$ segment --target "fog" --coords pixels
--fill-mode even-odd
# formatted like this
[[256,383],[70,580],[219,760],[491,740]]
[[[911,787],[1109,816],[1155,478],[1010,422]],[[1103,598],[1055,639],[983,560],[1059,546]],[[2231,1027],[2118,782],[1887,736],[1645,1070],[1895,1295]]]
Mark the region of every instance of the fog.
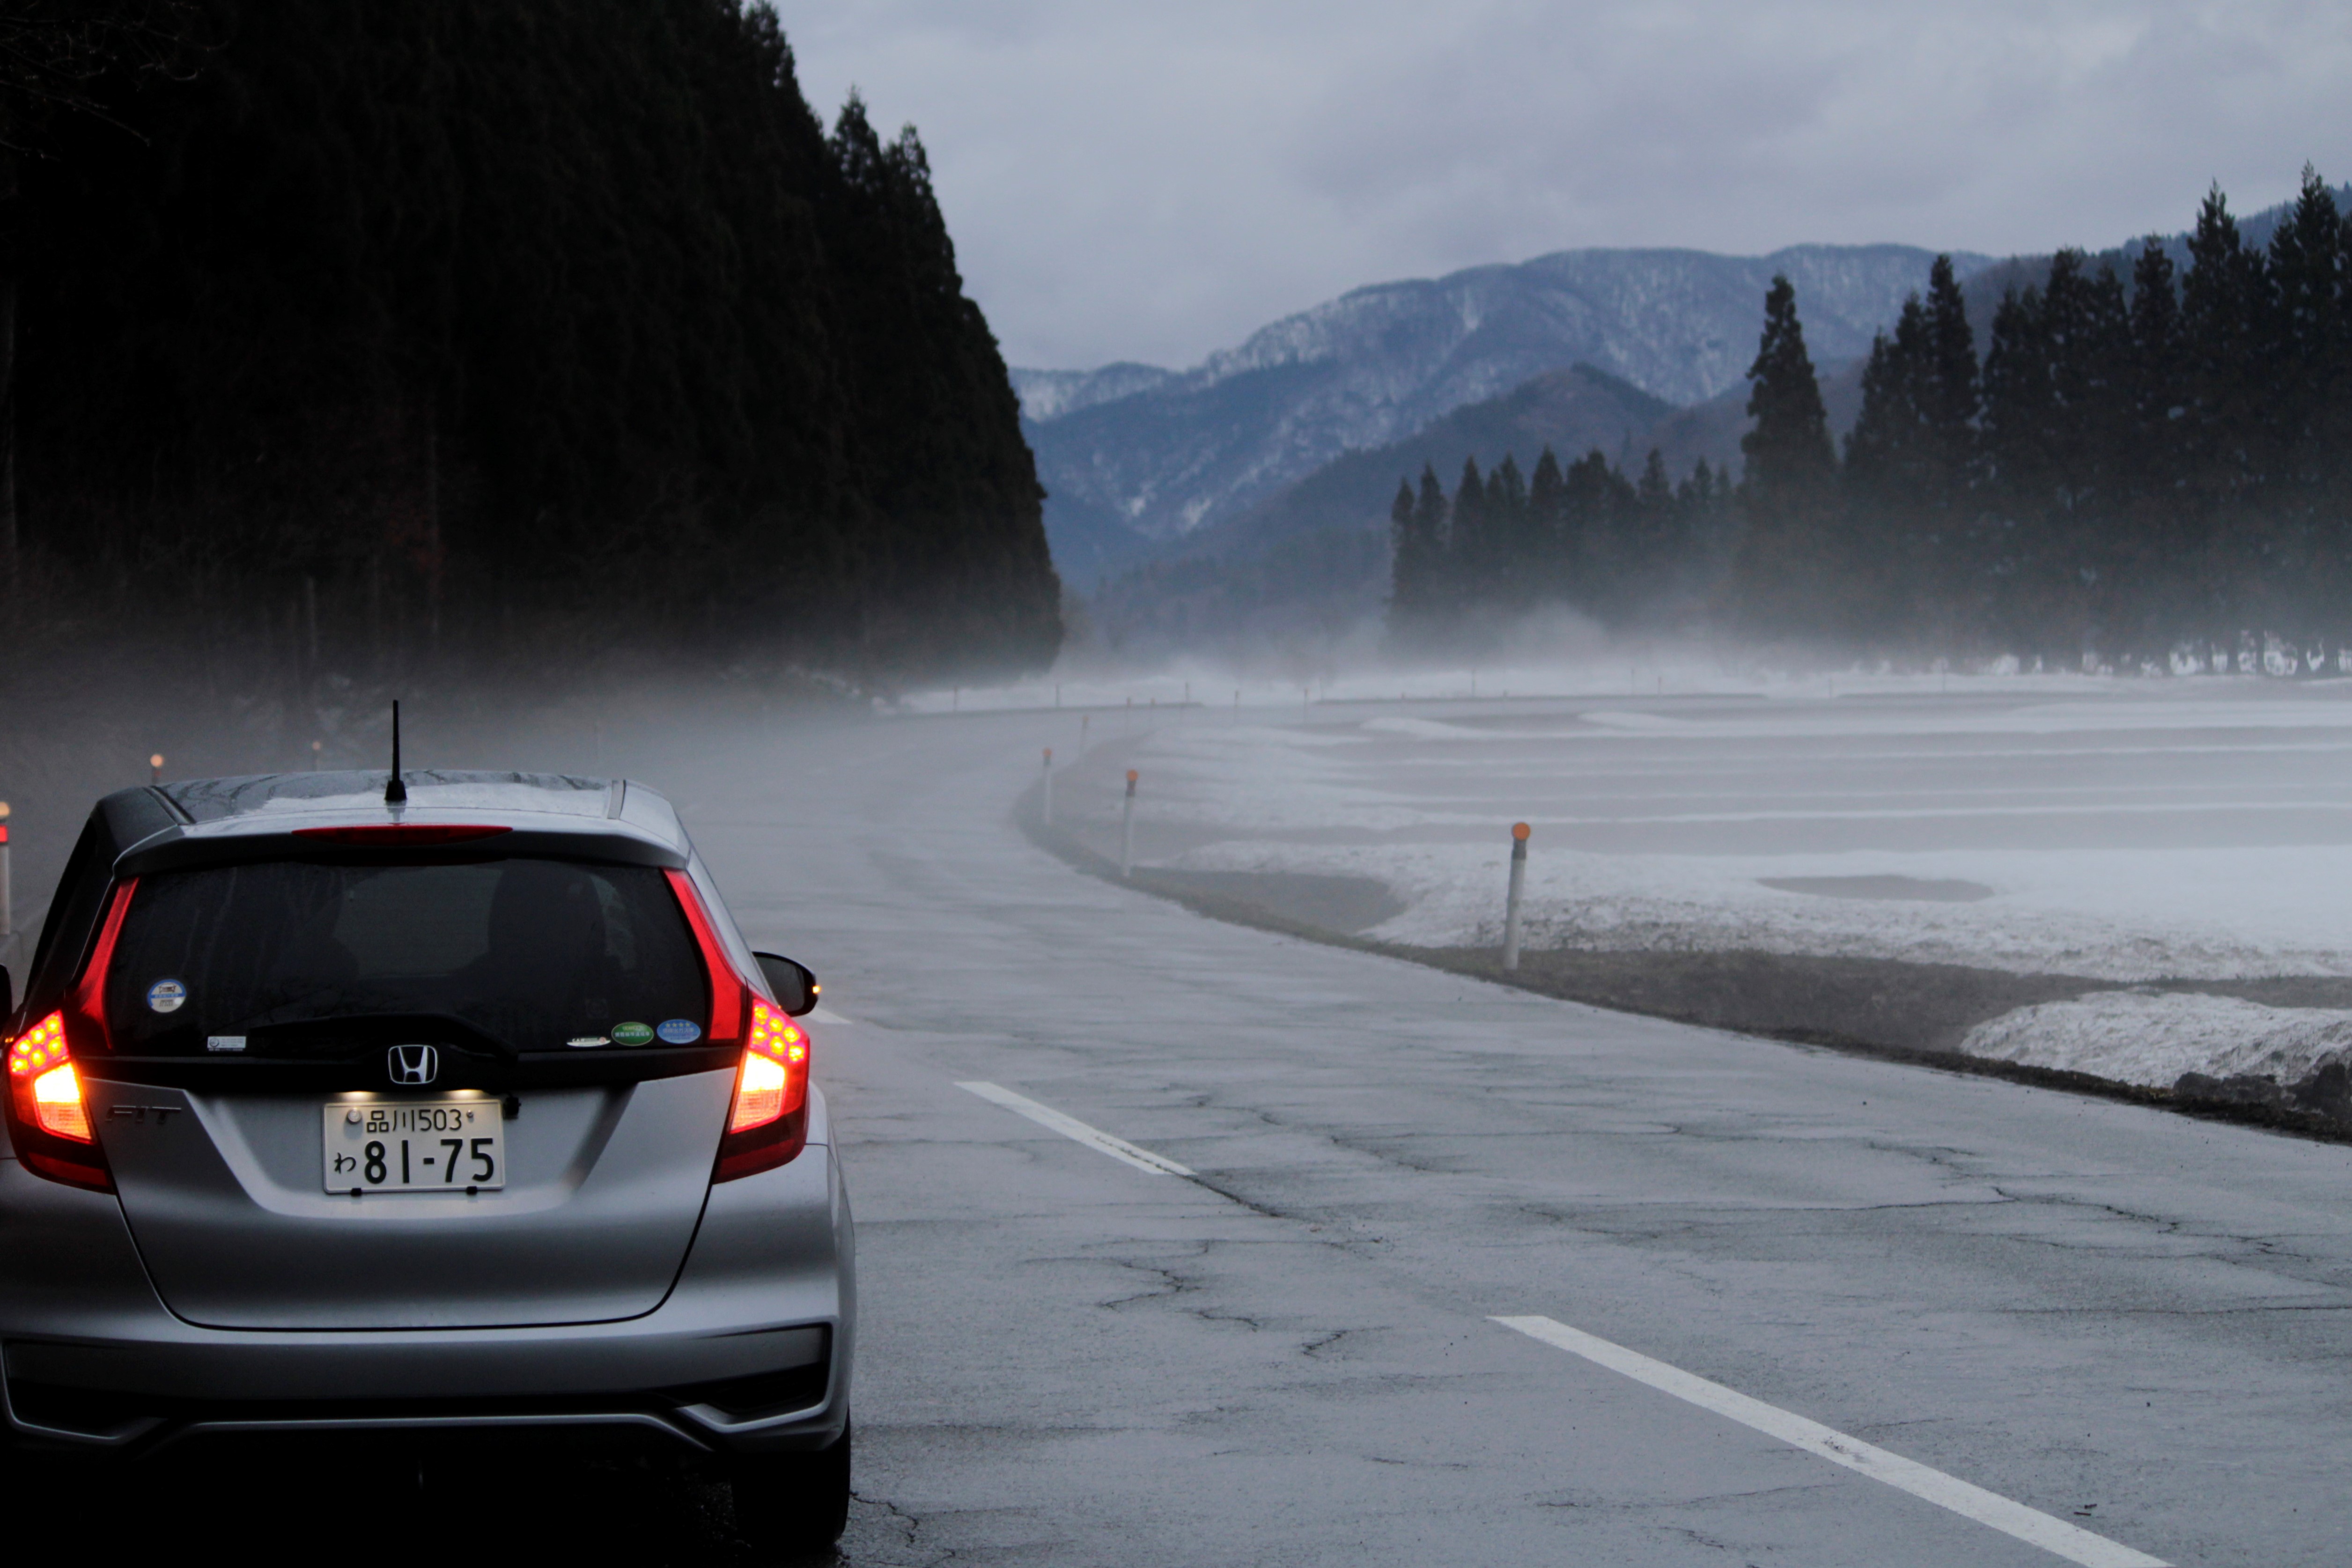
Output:
[[[2352,812],[2336,784],[2352,746],[2352,682],[2263,676],[2020,673],[2010,660],[1975,668],[1904,672],[1696,643],[1609,643],[1587,628],[1543,627],[1565,657],[1528,657],[1535,629],[1494,664],[1394,661],[1370,646],[1334,646],[1317,667],[1190,661],[1152,667],[1073,666],[1015,685],[915,693],[892,711],[932,717],[998,712],[1054,757],[1056,835],[1074,854],[1118,857],[1126,770],[1138,771],[1134,864],[1157,891],[1240,900],[1264,915],[1403,952],[1488,956],[1501,946],[1509,824],[1532,823],[1526,941],[1537,962],[1597,959],[1650,975],[1648,1008],[1685,1014],[1709,1005],[1661,967],[1696,954],[1769,958],[1808,996],[1770,1004],[1775,1027],[1850,1037],[1864,1028],[1820,970],[1871,971],[1876,990],[1919,985],[1927,970],[1973,977],[1969,998],[1867,1026],[1920,1049],[1953,1050],[2169,1089],[2184,1072],[2293,1085],[2352,1052],[2352,945],[2336,909],[2352,865]],[[1587,990],[1632,981],[1585,976]]]
[[[91,796],[145,778],[239,771],[388,761],[382,699],[400,695],[409,763],[628,774],[671,796],[752,942],[812,964],[826,988],[811,1035],[861,1220],[865,1279],[859,1490],[845,1561],[898,1563],[915,1518],[930,1543],[975,1555],[1060,1533],[1089,1562],[1177,1560],[1213,1538],[1229,1562],[1331,1542],[1368,1561],[1429,1561],[1427,1540],[1363,1542],[1363,1519],[1391,1521],[1400,1473],[1447,1509],[1444,1561],[1526,1563],[1602,1510],[1525,1506],[1590,1448],[1557,1437],[1563,1398],[1491,1351],[1484,1312],[1532,1301],[1720,1372],[1738,1342],[1808,1410],[1840,1410],[1817,1357],[1846,1364],[1922,1298],[1975,1359],[1888,1352],[1870,1384],[1939,1416],[1944,1462],[2032,1496],[1986,1456],[2077,1464],[2093,1425],[2140,1475],[2245,1465],[2233,1505],[2269,1561],[2325,1561],[2295,1505],[2332,1486],[2342,1388],[2325,1377],[2324,1313],[2244,1312],[2249,1292],[2302,1290],[2341,1182],[2341,1149],[1757,1040],[1982,1055],[1991,1065],[2219,1095],[2307,1119],[2352,1042],[2352,962],[2337,912],[2352,845],[2339,780],[2352,743],[2352,688],[2332,681],[1868,673],[1666,645],[1478,669],[1340,662],[1296,688],[1281,667],[1074,668],[1010,685],[848,695],[786,672],[603,671],[592,681],[413,681],[313,694],[145,670],[10,692],[1,766],[19,809],[19,915],[34,912]],[[493,1544],[593,1531],[650,1563],[731,1562],[720,1511],[680,1479],[588,1466],[532,1485],[555,1523],[462,1471],[429,1499]],[[1790,1492],[1759,1538],[1859,1543],[1805,1560],[1856,1563],[1917,1519],[1857,1520],[1871,1500],[1759,1472],[1730,1484]],[[1633,1444],[1692,1465],[1696,1504],[1644,1504],[1664,1545],[1570,1556],[1678,1562],[1689,1517],[1727,1537],[1722,1462],[1674,1424]],[[1734,1030],[1687,1030],[1492,986],[1511,821],[1533,825],[1524,988]],[[995,1082],[1205,1172],[1200,1183],[1136,1174],[958,1087]],[[2178,1314],[2242,1328],[2284,1367],[2242,1418],[2204,1393],[2251,1352],[2146,1322]],[[282,1534],[383,1483],[367,1469],[245,1529]],[[2185,1250],[2201,1259],[2162,1281],[2181,1313],[2145,1313],[2136,1281]],[[1132,875],[1118,871],[1127,769],[1139,772]],[[2158,1399],[2200,1412],[2193,1431],[2131,1419]],[[1398,1432],[1428,1445],[1429,1463],[1399,1466]],[[1054,748],[1054,821],[1043,821],[1045,748]]]
[[[1238,896],[1229,913],[1448,962],[1499,946],[1508,824],[1533,824],[1525,930],[1532,965],[1599,960],[1642,976],[1675,955],[1762,956],[1785,966],[1881,965],[1880,989],[1924,966],[1979,977],[1969,999],[1869,1030],[1913,1043],[2168,1087],[2185,1071],[2293,1085],[2352,1051],[2352,946],[2335,907],[2352,870],[2352,813],[2336,783],[2352,749],[2352,684],[2337,679],[2018,672],[2011,662],[1921,672],[1696,639],[1612,640],[1572,615],[1496,627],[1481,660],[1395,657],[1372,628],[1251,660],[1197,655],[1147,664],[1083,649],[1022,681],[878,691],[789,668],[697,671],[649,660],[499,683],[457,674],[388,681],[240,679],[170,667],[16,677],[0,745],[13,843],[15,941],[1,957],[20,967],[79,821],[100,793],[165,778],[388,765],[390,699],[404,700],[406,763],[635,777],[674,794],[685,812],[743,787],[729,769],[776,770],[772,799],[789,805],[806,767],[881,750],[929,768],[971,747],[1029,759],[1030,793],[971,801],[959,834],[1040,830],[1042,777],[1053,773],[1056,813],[1045,846],[1097,872],[1120,853],[1125,771],[1139,771],[1134,864],[1152,891]],[[1839,1033],[1864,1029],[1813,976],[1765,1024]],[[1660,973],[1643,1010],[1706,1009],[1705,996]],[[1615,1001],[1623,975],[1556,983]]]

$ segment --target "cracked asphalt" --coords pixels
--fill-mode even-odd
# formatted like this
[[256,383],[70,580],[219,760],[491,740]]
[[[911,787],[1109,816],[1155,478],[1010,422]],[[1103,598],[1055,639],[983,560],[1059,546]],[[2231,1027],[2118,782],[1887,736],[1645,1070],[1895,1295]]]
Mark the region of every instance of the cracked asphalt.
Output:
[[[1489,1314],[1548,1315],[2179,1564],[2336,1564],[2352,1556],[2341,1499],[2352,1441],[2352,1147],[1616,1014],[1213,921],[1072,871],[1027,842],[1008,812],[1037,768],[1040,719],[1007,715],[860,723],[631,761],[675,799],[752,938],[813,965],[842,1024],[817,1024],[818,1073],[839,1128],[860,1229],[857,1502],[842,1555],[850,1563],[2043,1564],[2057,1558],[1487,1322]],[[1197,1170],[1198,1181],[1138,1172],[955,1086],[990,1080]]]

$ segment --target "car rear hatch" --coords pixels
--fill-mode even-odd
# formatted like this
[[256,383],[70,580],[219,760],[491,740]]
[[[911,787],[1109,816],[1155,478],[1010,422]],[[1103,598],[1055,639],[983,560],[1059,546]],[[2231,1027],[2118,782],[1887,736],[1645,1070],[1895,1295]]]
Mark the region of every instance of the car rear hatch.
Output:
[[126,862],[90,959],[106,1029],[103,1051],[77,1050],[95,1129],[148,1273],[173,1312],[219,1328],[338,1330],[548,1324],[625,1319],[656,1308],[675,1281],[699,1220],[728,1109],[739,1046],[709,1041],[711,977],[672,879],[683,853],[621,834],[556,841],[492,826],[474,834],[395,841],[332,830],[245,837],[143,868]]

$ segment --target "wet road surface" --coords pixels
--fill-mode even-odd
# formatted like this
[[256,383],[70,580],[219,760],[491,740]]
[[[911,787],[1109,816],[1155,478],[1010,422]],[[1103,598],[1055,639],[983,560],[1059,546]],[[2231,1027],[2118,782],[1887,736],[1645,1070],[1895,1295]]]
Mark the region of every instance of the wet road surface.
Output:
[[[1073,872],[1029,844],[1009,815],[1036,766],[1035,717],[1010,715],[866,724],[645,772],[677,798],[751,936],[811,963],[828,982],[818,1067],[842,1132],[862,1241],[858,1503],[845,1552],[852,1563],[2042,1563],[2068,1559],[1491,1320],[1543,1316],[2166,1562],[2262,1564],[2341,1562],[2340,1457],[2352,1449],[2352,1223],[2342,1202],[2352,1150],[1995,1082],[1955,1077],[1593,1010],[1215,922]],[[959,1084],[992,1083],[1197,1174],[1145,1170]]]

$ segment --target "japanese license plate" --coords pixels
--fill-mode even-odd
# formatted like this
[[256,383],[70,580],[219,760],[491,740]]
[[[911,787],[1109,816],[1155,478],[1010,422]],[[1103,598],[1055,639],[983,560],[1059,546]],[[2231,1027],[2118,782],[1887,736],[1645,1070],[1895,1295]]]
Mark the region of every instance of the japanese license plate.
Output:
[[502,1106],[498,1100],[487,1098],[425,1102],[332,1103],[323,1106],[323,1187],[332,1193],[436,1191],[502,1188],[506,1184]]

